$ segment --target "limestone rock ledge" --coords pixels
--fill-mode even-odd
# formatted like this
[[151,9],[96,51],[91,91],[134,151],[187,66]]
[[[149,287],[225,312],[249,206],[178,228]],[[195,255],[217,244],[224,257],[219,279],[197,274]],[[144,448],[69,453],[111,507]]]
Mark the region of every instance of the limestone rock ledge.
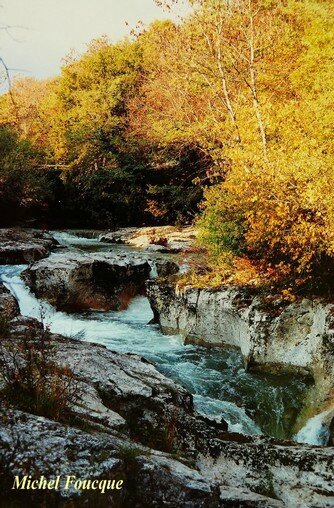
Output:
[[37,230],[21,229],[0,229],[0,264],[25,264],[34,262],[48,256],[52,249],[56,248],[58,243],[52,236],[45,232]]
[[[267,371],[277,374],[289,373],[313,377],[315,384],[305,404],[304,412],[300,419],[301,426],[312,415],[324,415],[323,424],[331,429],[330,420],[334,415],[334,304],[319,298],[304,298],[291,304],[279,301],[269,303],[253,290],[245,287],[224,286],[218,289],[186,287],[181,290],[171,283],[152,280],[147,282],[147,294],[154,313],[154,322],[159,323],[163,334],[183,334],[186,343],[200,344],[205,346],[228,347],[236,347],[241,350],[247,370]],[[330,433],[329,443],[333,442],[333,429]]]
[[178,228],[174,226],[160,226],[158,227],[124,228],[111,232],[104,233],[100,235],[100,240],[105,242],[130,245],[137,248],[141,248],[150,251],[178,253],[191,247],[195,240],[197,235],[196,230],[192,227],[188,227]]
[[147,292],[156,320],[165,334],[182,334],[188,343],[195,343],[211,346],[232,346],[240,349],[248,368],[266,369],[307,373],[320,380],[329,387],[334,385],[334,305],[320,299],[313,300],[305,298],[298,302],[284,305],[280,302],[265,305],[259,295],[247,288],[228,286],[215,289],[186,287],[179,291],[175,285],[152,280],[147,282]]
[[[52,492],[34,491],[34,507],[46,501],[48,506],[74,507],[89,506],[112,507],[127,507],[132,506],[140,508],[164,506],[171,508],[183,508],[254,507],[272,508],[284,506],[281,502],[253,492],[245,488],[221,487],[218,482],[207,479],[200,471],[166,454],[135,444],[123,437],[102,433],[92,434],[64,426],[50,420],[17,411],[10,410],[6,412],[0,411],[0,462],[1,466],[0,479],[1,493],[9,492],[15,475],[29,474],[38,478],[43,475],[49,479],[61,476],[60,490]],[[73,486],[65,491],[64,486],[67,475],[72,475],[79,479],[123,479],[124,485],[122,491],[109,491],[104,494],[94,491],[75,490]],[[29,503],[29,491],[15,492],[11,490],[6,500],[16,498],[15,506],[22,507]]]

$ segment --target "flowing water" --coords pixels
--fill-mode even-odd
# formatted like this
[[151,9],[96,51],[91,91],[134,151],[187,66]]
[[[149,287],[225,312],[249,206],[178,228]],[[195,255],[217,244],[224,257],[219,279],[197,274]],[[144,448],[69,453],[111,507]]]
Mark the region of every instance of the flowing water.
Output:
[[[161,334],[157,326],[148,324],[153,315],[147,298],[142,296],[134,298],[127,310],[119,312],[87,312],[80,314],[70,314],[57,311],[50,305],[37,299],[29,290],[21,279],[19,274],[27,267],[23,265],[14,266],[4,265],[0,267],[0,278],[16,297],[23,315],[41,319],[41,315],[51,331],[82,340],[97,342],[115,351],[137,353],[152,361],[160,371],[186,388],[194,395],[194,402],[197,410],[205,415],[219,419],[223,418],[229,423],[229,430],[255,435],[263,433],[279,438],[288,438],[292,436],[292,428],[301,409],[309,386],[301,379],[294,377],[279,377],[245,372],[242,357],[238,351],[215,348],[209,349],[192,345],[184,345],[181,336],[168,336]],[[128,251],[127,247],[100,243],[97,238],[85,239],[66,233],[57,233],[53,235],[63,244],[73,250],[96,251]],[[312,433],[307,430],[304,434],[299,433],[300,440],[306,442]],[[315,444],[321,444],[324,439],[320,432]],[[144,254],[153,264],[156,255]]]
[[314,445],[322,445],[327,443],[330,436],[329,425],[329,415],[333,416],[333,411],[329,410],[318,414],[309,419],[305,426],[294,436],[295,440],[300,443],[306,443]]

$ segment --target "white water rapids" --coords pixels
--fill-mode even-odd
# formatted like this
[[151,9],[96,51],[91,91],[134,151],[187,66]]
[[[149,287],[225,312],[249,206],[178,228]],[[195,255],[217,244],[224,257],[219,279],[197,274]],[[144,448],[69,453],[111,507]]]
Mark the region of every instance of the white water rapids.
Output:
[[[0,278],[16,298],[23,315],[40,319],[42,314],[44,323],[48,325],[51,331],[80,340],[97,342],[115,351],[137,353],[153,362],[160,371],[186,388],[194,395],[194,402],[197,410],[208,416],[226,420],[229,425],[229,430],[253,435],[264,433],[280,438],[291,437],[290,430],[302,406],[302,402],[308,387],[299,379],[283,379],[249,373],[244,370],[242,358],[238,352],[233,350],[228,351],[218,348],[208,349],[198,346],[184,345],[180,336],[166,336],[161,333],[156,325],[147,325],[153,316],[148,300],[144,297],[136,297],[125,312],[87,312],[80,314],[71,314],[57,311],[48,303],[37,299],[29,290],[19,275],[27,266],[1,265],[0,270]],[[67,233],[59,233],[54,236],[63,244],[75,250],[127,250],[122,246],[98,243],[98,239],[82,239]],[[325,444],[328,437],[320,420],[314,416],[297,435],[296,439],[301,442],[319,445]]]

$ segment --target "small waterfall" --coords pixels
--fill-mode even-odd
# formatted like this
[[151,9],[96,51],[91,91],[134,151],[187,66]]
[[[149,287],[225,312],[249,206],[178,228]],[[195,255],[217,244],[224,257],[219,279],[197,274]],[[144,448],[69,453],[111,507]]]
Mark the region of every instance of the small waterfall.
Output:
[[233,403],[210,398],[211,397],[204,397],[200,395],[194,395],[194,400],[197,411],[207,417],[208,415],[219,422],[223,418],[228,424],[228,428],[229,432],[242,433],[248,435],[260,435],[262,434],[261,430],[249,416],[245,412],[244,408],[240,407]]
[[[41,303],[37,300],[35,296],[28,291],[24,282],[20,277],[21,272],[29,266],[25,265],[4,265],[6,266],[1,266],[0,279],[11,292],[16,299],[19,305],[21,314],[25,316],[32,317],[36,319],[41,319]],[[51,305],[49,309],[51,312]]]
[[327,444],[329,437],[329,428],[330,414],[333,414],[333,410],[329,410],[318,414],[308,420],[306,424],[294,437],[297,442],[302,443],[313,445],[323,446]]

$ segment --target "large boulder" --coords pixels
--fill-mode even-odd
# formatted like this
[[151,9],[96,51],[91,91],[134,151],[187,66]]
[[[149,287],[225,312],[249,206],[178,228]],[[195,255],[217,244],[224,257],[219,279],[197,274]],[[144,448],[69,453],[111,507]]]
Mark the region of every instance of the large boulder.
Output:
[[45,232],[36,230],[12,229],[0,229],[0,264],[24,264],[31,263],[46,257],[50,254],[51,250],[56,247],[58,243],[52,236]]
[[48,301],[58,309],[69,311],[79,311],[87,309],[106,310],[121,310],[126,308],[129,302],[134,296],[143,292],[145,288],[145,280],[149,278],[150,268],[148,262],[133,255],[122,255],[94,253],[94,254],[63,253],[53,254],[50,258],[37,262],[22,273],[22,277],[37,296]]

